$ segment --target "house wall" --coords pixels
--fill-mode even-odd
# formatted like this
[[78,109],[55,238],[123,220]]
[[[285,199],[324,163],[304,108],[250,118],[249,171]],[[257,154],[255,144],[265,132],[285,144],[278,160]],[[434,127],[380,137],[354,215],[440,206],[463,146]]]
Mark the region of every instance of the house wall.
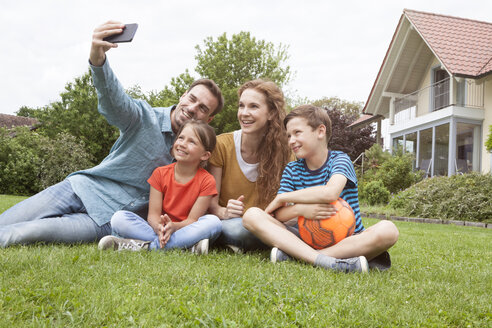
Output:
[[[426,72],[419,86],[418,90],[423,90],[418,95],[417,109],[416,116],[418,117],[429,113],[430,101],[430,88],[428,88],[431,83],[431,78],[432,68],[440,64],[439,60],[434,56],[432,57],[432,61],[428,64]],[[427,88],[424,90],[421,89]]]
[[492,160],[492,154],[487,151],[485,147],[485,142],[489,135],[489,126],[492,125],[492,75],[489,75],[484,82],[484,107],[485,115],[483,123],[482,136],[482,172],[485,173],[491,172]]

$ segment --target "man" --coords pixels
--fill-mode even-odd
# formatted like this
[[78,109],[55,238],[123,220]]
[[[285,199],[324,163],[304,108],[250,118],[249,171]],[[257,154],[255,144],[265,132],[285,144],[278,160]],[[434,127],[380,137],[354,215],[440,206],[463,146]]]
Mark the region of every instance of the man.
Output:
[[35,242],[57,242],[70,243],[95,241],[111,233],[110,218],[116,210],[129,210],[146,218],[148,199],[148,185],[146,181],[156,167],[169,164],[172,160],[170,153],[175,134],[183,123],[190,119],[197,119],[208,123],[223,108],[223,99],[220,90],[213,81],[205,79],[195,81],[181,97],[178,105],[167,108],[153,108],[144,101],[133,99],[126,94],[110,68],[105,53],[118,45],[102,40],[106,37],[121,33],[125,25],[118,22],[109,21],[94,30],[89,60],[98,97],[98,111],[113,125],[119,128],[120,136],[105,159],[95,167],[70,174],[64,181],[50,187],[14,206],[0,215],[0,246],[5,247],[15,244],[25,244]]

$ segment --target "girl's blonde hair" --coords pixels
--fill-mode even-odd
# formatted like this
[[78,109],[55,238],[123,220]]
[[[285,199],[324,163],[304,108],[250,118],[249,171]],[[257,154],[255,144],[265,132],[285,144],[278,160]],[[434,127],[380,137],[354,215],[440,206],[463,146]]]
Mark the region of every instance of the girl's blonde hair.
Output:
[[245,83],[239,88],[238,93],[239,99],[245,90],[250,89],[257,91],[265,96],[270,118],[267,122],[265,133],[261,142],[259,143],[256,155],[258,159],[258,171],[257,186],[259,206],[264,208],[275,197],[280,186],[280,181],[284,167],[288,163],[291,156],[291,152],[288,146],[286,131],[283,125],[283,121],[286,115],[285,106],[285,102],[283,94],[279,87],[273,82],[260,79],[256,79]]

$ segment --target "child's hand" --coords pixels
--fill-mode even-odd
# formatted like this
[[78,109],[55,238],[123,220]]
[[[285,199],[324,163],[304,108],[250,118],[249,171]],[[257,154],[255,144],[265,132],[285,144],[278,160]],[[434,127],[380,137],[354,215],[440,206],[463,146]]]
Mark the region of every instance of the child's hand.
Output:
[[176,231],[176,227],[175,225],[168,216],[166,213],[163,217],[164,217],[165,221],[165,223],[162,229],[162,235],[161,244],[163,248],[166,245],[170,238],[172,234]]
[[277,195],[273,201],[265,208],[265,212],[271,215],[272,215],[273,212],[279,208],[280,208],[286,205],[285,204],[280,198],[281,198],[281,194],[279,195]]
[[242,216],[244,212],[244,205],[243,201],[245,197],[242,194],[237,200],[231,199],[229,199],[228,203],[223,215],[223,219],[228,219],[232,218],[243,217]]
[[295,204],[301,216],[309,219],[313,219],[317,220],[329,218],[337,212],[334,206],[330,204]]
[[161,248],[164,248],[169,239],[171,235],[174,231],[175,229],[170,232],[169,234],[169,227],[170,223],[172,226],[172,222],[171,220],[167,214],[163,214],[165,215],[161,215],[161,223],[159,226],[158,236]]

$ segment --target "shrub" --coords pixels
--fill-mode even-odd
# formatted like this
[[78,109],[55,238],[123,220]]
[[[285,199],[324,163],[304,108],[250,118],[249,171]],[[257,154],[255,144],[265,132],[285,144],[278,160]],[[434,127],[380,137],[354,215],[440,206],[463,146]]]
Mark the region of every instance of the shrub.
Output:
[[403,153],[401,148],[394,151],[393,156],[387,152],[383,152],[380,146],[376,144],[365,152],[367,158],[366,165],[367,168],[360,180],[366,182],[376,181],[378,180],[382,182],[384,186],[390,193],[394,194],[409,187],[419,181],[423,180],[423,174],[419,171],[414,173],[412,164],[413,160],[413,154],[409,153]]
[[369,205],[384,204],[388,203],[390,194],[388,190],[380,180],[375,180],[367,183],[362,186],[360,194],[361,198],[365,200]]
[[[35,133],[31,134],[28,128],[18,128],[10,132],[5,129],[1,129],[0,136],[0,173],[0,193],[16,195],[29,195],[35,193],[40,190],[39,169],[41,162],[39,155],[39,148],[42,137]],[[10,134],[15,134],[15,138]]]
[[40,148],[41,153],[40,178],[40,184],[42,190],[63,180],[68,175],[73,172],[93,166],[92,165],[91,156],[84,150],[84,144],[76,139],[73,135],[63,132],[58,134],[56,139],[49,142],[44,142]]
[[91,166],[90,156],[86,153],[82,142],[76,142],[76,138],[66,133],[59,133],[54,140],[23,127],[22,127],[12,130],[0,129],[0,193],[16,195],[31,195],[40,191],[45,188],[62,180],[71,172]]
[[449,220],[458,220],[488,222],[492,222],[492,203],[489,196],[492,195],[492,174],[483,175],[478,173],[469,173],[471,174],[457,175],[449,177],[436,177],[424,180],[418,183],[395,196],[390,202],[390,207],[402,209],[405,215],[444,219]]
[[487,139],[485,143],[485,145],[486,149],[490,152],[492,152],[492,125],[490,125],[489,128],[489,134]]
[[381,180],[386,188],[392,193],[396,193],[409,187],[419,181],[423,178],[421,172],[414,172],[412,166],[413,154],[402,154],[400,153],[388,158],[380,167],[376,174],[376,177]]

